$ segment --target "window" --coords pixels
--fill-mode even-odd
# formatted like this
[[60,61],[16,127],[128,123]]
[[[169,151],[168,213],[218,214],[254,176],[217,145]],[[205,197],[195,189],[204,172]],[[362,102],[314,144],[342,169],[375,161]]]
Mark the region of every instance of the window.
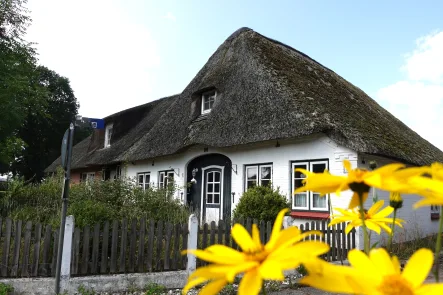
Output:
[[89,172],[87,173],[81,173],[80,182],[84,182],[88,183],[89,182],[94,181],[95,177],[95,172]]
[[272,179],[272,164],[261,164],[257,165],[250,165],[246,166],[246,177],[245,190],[249,189],[249,188],[257,185],[266,186],[270,184]]
[[220,180],[221,172],[217,171],[211,171],[207,173],[206,192],[206,204],[216,205],[220,204],[220,191],[221,193]]
[[104,180],[105,181],[110,179],[110,169],[108,168],[103,168],[102,171],[102,180]]
[[210,112],[214,104],[216,97],[216,90],[208,92],[202,94],[202,114],[205,114]]
[[105,129],[105,144],[104,146],[105,148],[110,146],[111,144],[111,140],[113,132],[113,124],[108,124]]
[[159,188],[167,188],[169,184],[172,184],[174,180],[174,171],[163,171],[159,172]]
[[439,220],[440,216],[440,206],[436,205],[431,205],[431,209],[430,207],[431,213],[431,220]]
[[[320,193],[316,192],[308,191],[293,194],[292,205],[292,209],[304,210],[325,211],[329,211],[329,197],[328,195],[320,197]],[[303,186],[303,180],[307,177],[302,173],[294,170],[300,168],[307,170],[311,172],[320,173],[324,172],[324,170],[328,168],[328,161],[308,161],[304,162],[292,162],[292,191],[298,188]]]
[[144,190],[145,190],[150,187],[150,173],[148,172],[144,173],[138,173],[137,176],[137,184]]

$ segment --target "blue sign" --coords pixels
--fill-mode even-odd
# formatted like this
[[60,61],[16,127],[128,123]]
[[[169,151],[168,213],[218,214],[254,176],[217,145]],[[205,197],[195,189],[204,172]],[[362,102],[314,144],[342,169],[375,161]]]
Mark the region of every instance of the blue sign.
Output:
[[101,119],[89,118],[89,122],[90,122],[92,128],[95,129],[104,129],[105,127],[105,123],[103,119]]

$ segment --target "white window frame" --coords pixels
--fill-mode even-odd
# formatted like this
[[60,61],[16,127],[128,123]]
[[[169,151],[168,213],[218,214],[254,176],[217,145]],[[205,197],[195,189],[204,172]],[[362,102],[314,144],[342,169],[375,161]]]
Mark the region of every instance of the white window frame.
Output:
[[[82,174],[81,172],[80,178],[80,182],[84,182],[88,183],[92,180],[93,182],[95,179],[95,172],[83,172]],[[83,175],[86,175],[85,179],[83,181]]]
[[432,205],[430,206],[431,214],[440,214],[440,205]]
[[[207,114],[211,112],[212,108],[212,107],[208,109],[205,110],[205,106],[204,108],[205,102],[206,100],[212,97],[214,97],[214,101],[213,104],[215,103],[217,96],[217,91],[215,90],[210,90],[212,91],[208,91],[202,94],[201,105],[201,113],[203,114]],[[214,93],[213,94],[213,95],[210,94]]]
[[[158,185],[159,188],[167,188],[167,187],[169,184],[169,177],[172,176],[172,181],[174,181],[174,176],[175,172],[172,170],[168,170],[166,171],[161,171],[159,172]],[[162,175],[163,177],[163,182],[162,179]]]
[[[308,198],[306,207],[298,207],[294,206],[295,196],[294,192],[292,195],[292,199],[291,203],[293,211],[294,210],[299,210],[318,211],[329,212],[329,207],[330,197],[329,193],[322,197],[326,198],[326,207],[324,208],[314,208],[313,205],[313,193],[317,193],[316,192],[310,191],[306,191],[307,197]],[[295,190],[294,185],[295,170],[295,166],[305,165],[306,169],[307,170],[312,172],[313,170],[313,165],[318,164],[323,164],[325,165],[325,169],[329,169],[327,160],[315,160],[311,161],[297,162],[292,162],[291,185],[292,183],[291,188],[293,192]]]
[[[151,176],[150,172],[140,172],[142,173],[137,173],[137,185],[141,187],[144,192],[146,189],[151,187],[151,180],[150,176]],[[141,184],[140,181],[140,176],[143,176],[143,181]],[[149,176],[149,180],[146,184],[146,176]]]
[[[221,183],[222,176],[221,173],[223,172],[219,171],[211,171],[206,173],[209,175],[209,173],[213,173],[213,181],[211,182],[208,181],[210,180],[206,180],[206,195],[202,197],[204,197],[206,198],[208,194],[212,194],[212,198],[213,202],[209,203],[207,202],[207,198],[206,200],[206,204],[213,205],[220,205],[222,196],[221,195],[222,190]],[[214,193],[215,184],[218,184],[219,186],[219,193],[218,191],[219,197],[219,202],[214,202],[214,195],[217,193]],[[213,186],[213,191],[210,193],[208,193],[208,188],[209,184],[212,184]],[[219,173],[220,175],[219,180],[217,183],[215,180],[215,173]]]
[[105,130],[105,141],[104,146],[105,148],[110,147],[111,143],[111,142],[113,131],[111,131],[111,135],[109,137],[110,130],[113,130],[113,123],[109,123],[111,124],[107,124]]
[[[256,185],[259,186],[263,185],[262,184],[262,180],[263,180],[261,173],[261,168],[264,167],[270,167],[271,169],[271,175],[269,180],[271,183],[272,185],[273,173],[273,163],[268,163],[264,164],[257,164],[245,165],[245,169],[244,186],[244,191],[247,191],[248,187],[248,181],[250,181],[248,178],[248,169],[254,168],[257,169],[256,181]],[[269,179],[264,179],[267,180]]]

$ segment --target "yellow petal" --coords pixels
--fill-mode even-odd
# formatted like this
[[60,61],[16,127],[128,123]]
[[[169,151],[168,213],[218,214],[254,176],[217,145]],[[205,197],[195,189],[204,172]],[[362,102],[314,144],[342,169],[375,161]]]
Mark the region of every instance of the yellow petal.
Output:
[[223,288],[227,283],[227,281],[223,279],[218,279],[220,280],[215,280],[209,283],[204,287],[203,287],[199,293],[199,295],[209,295],[218,294]]
[[394,208],[389,206],[386,207],[376,214],[372,215],[371,214],[371,218],[383,218],[391,214],[394,210]]
[[382,208],[384,204],[384,200],[380,200],[378,201],[373,205],[372,206],[368,211],[368,215],[372,216],[373,215],[377,213],[375,212],[377,212]]
[[[348,209],[352,209],[358,206],[360,206],[360,199],[358,193],[354,192],[349,205]],[[366,200],[368,196],[368,193],[364,193],[363,196],[363,205]]]
[[443,284],[441,283],[433,283],[431,284],[426,284],[421,286],[416,292],[417,295],[439,295],[443,294]]
[[300,242],[290,247],[279,250],[273,252],[268,256],[267,260],[279,261],[281,269],[285,270],[297,267],[299,263],[304,263],[304,262],[317,259],[317,256],[328,252],[330,248],[328,244],[322,242],[316,241],[303,241],[305,242]]
[[379,273],[384,276],[387,275],[395,274],[396,272],[395,268],[387,251],[382,248],[377,248],[379,249],[374,249],[370,251],[369,257],[372,262],[378,270]]
[[348,223],[345,229],[345,233],[348,234],[351,232],[354,227],[352,223]]
[[380,226],[377,224],[369,220],[366,220],[365,223],[366,227],[371,230],[377,233],[378,234],[380,234]]
[[394,267],[395,272],[396,274],[400,274],[401,270],[401,266],[397,256],[393,256],[392,259],[392,263]]
[[333,265],[318,259],[317,261],[313,261],[309,263],[305,263],[304,265],[307,269],[308,273],[308,276],[303,277],[300,282],[300,283],[311,286],[318,289],[329,292],[338,293],[354,294],[356,293],[353,287],[349,283],[348,279],[354,276],[355,270],[350,267],[344,266]]
[[378,271],[377,269],[367,255],[365,254],[361,251],[357,249],[352,249],[348,254],[348,259],[353,268],[354,268],[360,271],[367,271],[367,272],[376,274]]
[[234,239],[237,244],[241,247],[244,252],[254,252],[259,250],[251,237],[248,232],[243,226],[239,224],[236,224],[232,227],[231,232],[232,238]]
[[346,169],[348,173],[352,170],[352,166],[349,160],[345,159],[344,161],[343,159],[343,165],[345,169]]
[[253,224],[252,227],[252,238],[257,248],[261,248],[262,245],[260,237],[260,233],[258,228],[256,224]]
[[268,259],[260,265],[259,270],[260,275],[263,279],[268,280],[278,280],[283,281],[285,277],[284,276],[283,272],[279,263],[273,260]]
[[273,227],[270,239],[268,243],[266,244],[265,248],[268,250],[273,248],[275,246],[274,245],[278,239],[282,225],[284,216],[289,209],[284,209],[279,212],[275,221]]
[[189,290],[196,286],[201,284],[209,280],[207,278],[203,278],[199,277],[201,278],[196,278],[192,280],[188,280],[187,284],[185,286],[182,291],[182,293],[183,295],[187,294]]
[[206,251],[197,249],[193,250],[187,250],[186,252],[194,255],[198,258],[204,260],[208,262],[222,264],[227,265],[231,265],[243,262],[244,258],[239,259],[238,257],[224,256],[218,255],[211,252]]
[[250,261],[246,262],[233,265],[222,265],[212,264],[208,266],[200,267],[189,276],[189,280],[196,277],[204,277],[208,279],[216,279],[224,277],[230,282],[232,282],[236,276],[241,273],[249,270],[258,266],[260,262],[254,261]]
[[241,260],[245,259],[245,254],[234,249],[226,246],[224,245],[216,244],[206,248],[205,251],[207,251],[219,256],[230,257],[236,260]]
[[262,279],[259,274],[257,268],[246,273],[240,283],[238,290],[238,294],[241,295],[256,295],[260,292],[262,285]]
[[428,249],[422,248],[415,252],[408,261],[402,273],[402,277],[409,281],[412,285],[416,288],[421,285],[428,275],[432,267],[434,259],[433,260],[433,255],[432,251]]

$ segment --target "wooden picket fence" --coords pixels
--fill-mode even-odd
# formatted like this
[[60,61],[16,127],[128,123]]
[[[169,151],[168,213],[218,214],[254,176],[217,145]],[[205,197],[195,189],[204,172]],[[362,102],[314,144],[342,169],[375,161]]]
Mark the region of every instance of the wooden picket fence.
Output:
[[[142,218],[137,220],[126,220],[107,222],[90,227],[75,228],[73,233],[71,257],[71,276],[83,276],[101,274],[136,273],[167,271],[186,269],[187,261],[186,255],[181,255],[181,251],[187,248],[189,232],[187,224],[173,224],[166,222],[149,220]],[[58,229],[54,229],[49,225],[44,226],[39,223],[34,224],[30,221],[13,220],[0,218],[0,277],[46,277],[55,275],[58,239]],[[322,257],[326,260],[333,261],[345,259],[349,250],[355,248],[355,229],[347,236],[344,231],[345,223],[332,227],[327,227],[327,221],[319,221],[304,224],[300,226],[301,231],[317,230],[323,232],[323,237],[310,236],[306,239],[316,239],[326,242],[331,246],[331,250]],[[197,235],[197,243],[199,250],[215,244],[222,244],[238,249],[230,234],[231,223],[222,220],[217,223],[213,222],[200,225]],[[269,240],[272,229],[272,223],[248,219],[239,221],[250,233],[254,222],[259,226],[261,242],[265,243]],[[197,266],[206,265],[203,261],[197,260]]]
[[[355,238],[356,232],[354,228],[348,235],[345,232],[346,223],[342,223],[329,227],[327,225],[329,221],[317,221],[307,222],[299,226],[300,230],[303,232],[315,230],[323,233],[323,237],[311,236],[305,239],[322,241],[330,245],[330,251],[321,257],[328,261],[337,261],[346,260],[348,252],[356,247]],[[238,249],[240,249],[230,234],[230,223],[226,223],[222,220],[217,224],[213,221],[209,224],[205,223],[199,230],[198,243],[198,249],[204,249],[209,246],[216,244],[221,244]],[[242,224],[248,231],[251,235],[252,229],[252,224],[257,224],[259,229],[261,242],[266,244],[269,240],[271,235],[273,224],[270,222],[259,221],[250,219],[245,220],[241,219],[236,222]],[[201,266],[206,265],[206,263],[198,259],[197,266]]]
[[[73,236],[71,267],[71,276],[80,276],[102,274],[132,273],[154,272],[185,269],[186,265],[186,256],[182,256],[180,251],[187,248],[188,224],[172,224],[167,222],[142,219],[136,220],[127,220],[106,222],[102,225],[97,223],[94,227],[75,228]],[[54,230],[50,225],[45,226],[43,235],[41,224],[28,221],[24,227],[21,220],[13,221],[8,218],[0,220],[0,277],[37,277],[54,276],[58,241],[58,229]]]

